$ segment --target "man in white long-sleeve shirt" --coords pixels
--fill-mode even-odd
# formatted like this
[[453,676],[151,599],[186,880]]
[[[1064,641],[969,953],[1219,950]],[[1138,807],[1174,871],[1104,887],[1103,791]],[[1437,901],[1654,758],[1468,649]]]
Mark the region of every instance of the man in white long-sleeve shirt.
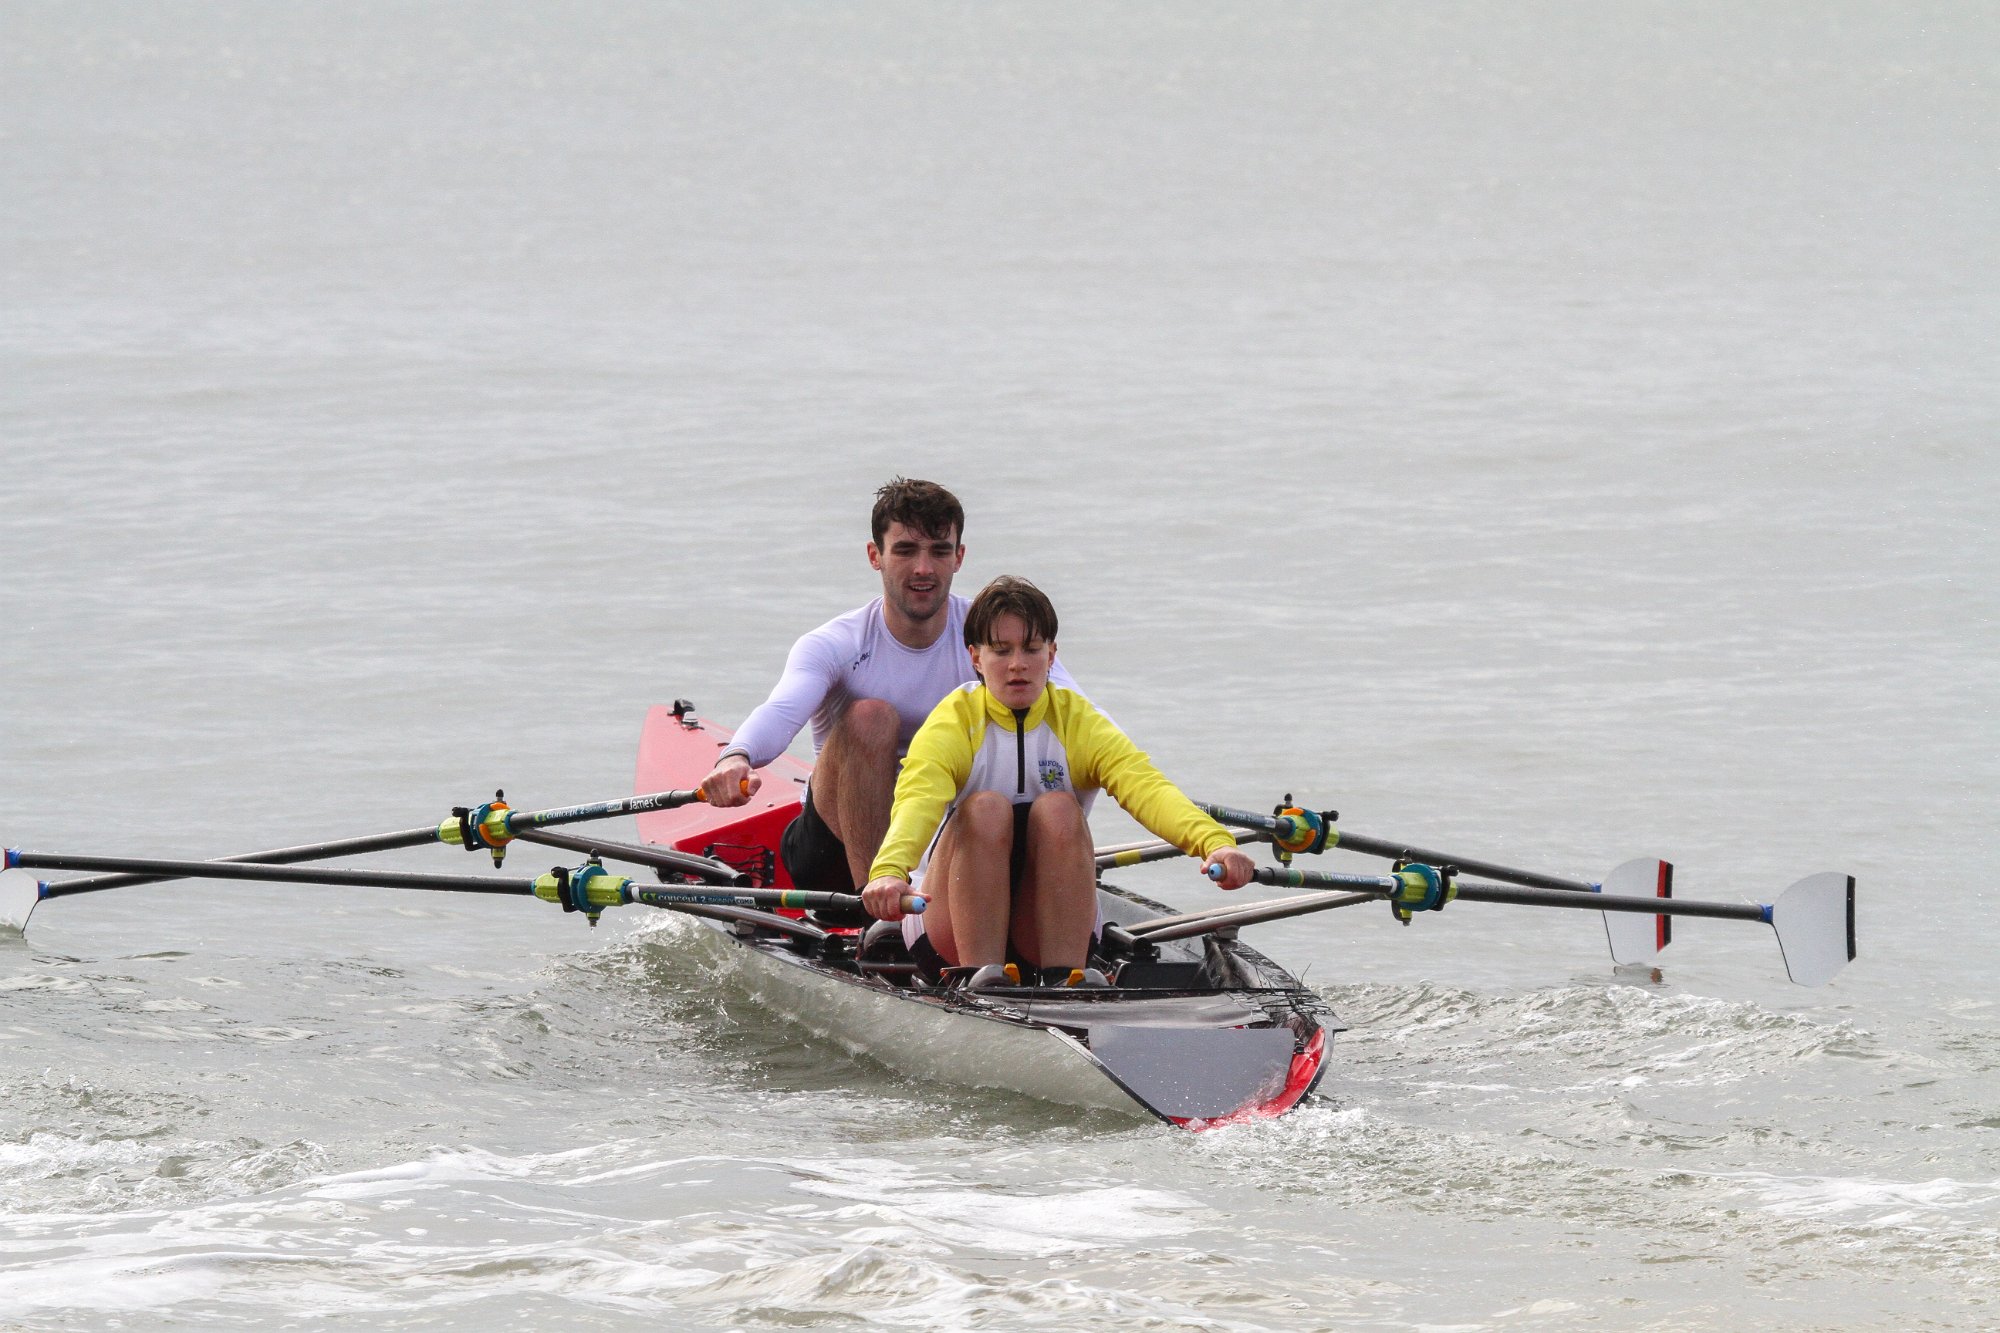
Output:
[[[801,889],[853,893],[863,884],[888,824],[898,765],[914,733],[942,698],[977,677],[962,635],[967,599],[950,595],[951,584],[964,559],[962,506],[950,492],[932,482],[897,478],[877,491],[867,552],[870,565],[882,575],[882,596],[809,632],[797,641],[769,698],[750,714],[701,786],[706,800],[717,806],[741,805],[762,783],[754,771],[782,754],[800,730],[810,721],[817,759],[801,813],[785,831],[780,850],[790,876]],[[1075,687],[1058,662],[1051,671],[1052,682]]]

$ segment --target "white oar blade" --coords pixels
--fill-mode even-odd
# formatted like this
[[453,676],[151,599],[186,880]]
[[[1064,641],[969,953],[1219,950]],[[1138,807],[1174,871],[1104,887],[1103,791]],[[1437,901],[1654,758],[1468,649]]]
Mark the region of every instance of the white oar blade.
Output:
[[[1605,912],[1601,914],[1614,962],[1623,965],[1649,965],[1671,940],[1671,917],[1630,912]],[[1605,876],[1600,891],[1607,895],[1671,899],[1672,867],[1668,862],[1652,858],[1640,858],[1621,864]]]
[[1839,872],[1823,872],[1806,877],[1785,890],[1772,907],[1772,919],[1790,980],[1810,987],[1824,984],[1855,956],[1854,896],[1855,880]]
[[23,869],[16,868],[0,872],[0,938],[8,932],[24,935],[28,918],[40,898],[40,883],[31,873]]

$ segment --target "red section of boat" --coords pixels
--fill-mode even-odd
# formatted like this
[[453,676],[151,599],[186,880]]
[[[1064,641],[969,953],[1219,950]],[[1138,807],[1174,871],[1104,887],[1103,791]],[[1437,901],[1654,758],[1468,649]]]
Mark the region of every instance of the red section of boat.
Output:
[[[728,848],[762,848],[775,854],[783,830],[799,812],[810,767],[790,756],[782,756],[759,772],[763,785],[743,807],[716,808],[700,803],[637,815],[636,820],[641,839],[700,855],[709,855],[712,847],[724,848],[720,858],[734,863],[738,858],[725,854]],[[634,784],[637,794],[692,787],[713,769],[716,759],[733,734],[732,729],[689,716],[678,716],[667,706],[655,706],[649,711],[642,732]],[[794,887],[780,862],[775,865],[775,887]]]
[[1285,1083],[1278,1092],[1260,1102],[1255,1102],[1227,1115],[1203,1119],[1167,1117],[1176,1125],[1198,1132],[1277,1117],[1288,1111],[1307,1095],[1316,1083],[1322,1070],[1326,1048],[1326,1030],[1320,1028],[1315,1030],[1305,1048],[1294,1055]]

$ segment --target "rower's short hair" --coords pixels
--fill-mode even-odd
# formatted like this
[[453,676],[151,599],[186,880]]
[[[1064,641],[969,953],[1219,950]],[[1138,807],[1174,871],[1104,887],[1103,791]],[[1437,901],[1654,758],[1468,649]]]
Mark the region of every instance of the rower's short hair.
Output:
[[881,546],[890,523],[898,522],[930,538],[951,538],[956,545],[963,542],[964,513],[960,502],[950,491],[934,482],[896,477],[877,491],[871,518],[872,537],[877,547]]
[[1052,643],[1056,638],[1058,627],[1057,615],[1049,598],[1029,580],[1015,576],[1002,575],[991,581],[972,600],[965,619],[965,639],[968,647],[982,646],[988,643],[995,624],[1000,616],[1012,613],[1023,621],[1030,638]]

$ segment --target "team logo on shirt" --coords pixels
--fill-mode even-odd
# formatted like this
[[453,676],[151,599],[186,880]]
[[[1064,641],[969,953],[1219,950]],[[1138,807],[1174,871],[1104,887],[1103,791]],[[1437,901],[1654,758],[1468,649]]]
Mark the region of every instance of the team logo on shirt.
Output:
[[1043,759],[1038,761],[1039,777],[1041,786],[1044,791],[1055,791],[1063,788],[1066,776],[1064,764],[1057,760]]

